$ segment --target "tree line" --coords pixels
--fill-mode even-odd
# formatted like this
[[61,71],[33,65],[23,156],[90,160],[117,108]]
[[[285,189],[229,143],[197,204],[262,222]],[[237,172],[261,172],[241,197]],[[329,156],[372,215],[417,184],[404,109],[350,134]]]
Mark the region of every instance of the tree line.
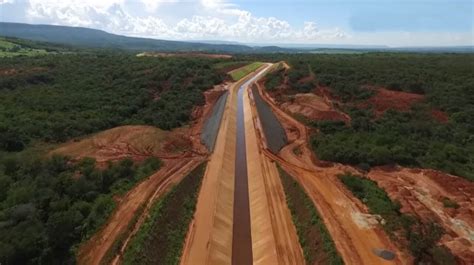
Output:
[[126,124],[144,124],[153,125],[167,130],[181,126],[188,122],[193,107],[204,103],[203,91],[222,81],[224,76],[211,66],[220,60],[188,58],[138,58],[132,54],[112,52],[89,53],[52,55],[32,58],[6,58],[0,62],[0,69],[12,70],[14,74],[4,75],[0,80],[0,151],[21,151],[33,141],[62,142],[71,138]]
[[[328,87],[333,95],[341,101],[341,110],[349,114],[352,120],[349,127],[342,123],[325,121],[313,122],[312,126],[320,131],[312,138],[312,146],[315,152],[321,159],[357,165],[367,170],[370,166],[394,163],[409,166],[417,166],[437,169],[474,180],[474,124],[471,119],[474,115],[474,55],[470,54],[376,53],[364,53],[366,54],[262,55],[265,59],[276,61],[285,60],[291,65],[287,73],[290,89],[285,92],[291,94],[313,91],[317,85]],[[393,90],[421,94],[425,96],[425,100],[416,104],[407,113],[389,109],[382,117],[375,117],[373,109],[370,105],[364,109],[358,106],[376,93],[372,87],[382,87]],[[279,71],[270,76],[267,81],[271,90],[284,80],[284,71]],[[448,123],[442,123],[433,118],[430,112],[434,107],[449,115]],[[314,74],[314,79],[304,78]]]

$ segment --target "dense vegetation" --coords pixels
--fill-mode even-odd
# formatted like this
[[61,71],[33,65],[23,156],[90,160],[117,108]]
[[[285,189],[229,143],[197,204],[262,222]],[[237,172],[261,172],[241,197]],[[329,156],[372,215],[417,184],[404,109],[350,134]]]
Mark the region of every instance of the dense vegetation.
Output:
[[154,125],[164,129],[170,129],[187,124],[194,106],[204,103],[203,91],[222,81],[225,75],[213,66],[225,60],[219,59],[187,58],[159,58],[137,57],[133,54],[114,51],[73,50],[68,47],[8,38],[7,43],[14,43],[23,49],[35,49],[45,51],[46,55],[37,57],[16,56],[11,58],[2,58],[0,65],[0,264],[74,264],[74,251],[80,242],[90,237],[106,220],[116,205],[112,196],[123,194],[138,182],[156,171],[162,165],[158,159],[150,158],[136,165],[129,159],[109,164],[105,169],[97,169],[94,160],[87,158],[77,162],[62,156],[44,157],[44,149],[57,143],[124,124],[141,124]]
[[384,220],[383,227],[393,239],[399,242],[408,242],[408,248],[415,259],[415,264],[437,264],[441,265],[456,264],[454,256],[445,248],[437,245],[437,243],[444,233],[443,228],[433,222],[428,223],[424,223],[413,216],[400,213],[400,204],[391,200],[383,189],[378,186],[374,181],[358,176],[348,174],[341,176],[341,180],[350,191],[359,199],[367,205],[372,214],[380,215]]
[[108,53],[80,53],[45,56],[28,58],[5,58],[0,63],[0,69],[10,72],[0,77],[0,151],[20,151],[33,141],[60,142],[71,138],[125,124],[142,124],[155,125],[165,130],[181,126],[188,122],[193,106],[204,103],[202,92],[223,80],[223,75],[214,70],[212,65],[221,60],[176,58],[138,58],[130,54]]
[[124,255],[124,264],[161,264],[165,265],[174,264],[179,264],[180,259],[184,242],[189,225],[195,210],[199,188],[203,177],[206,164],[204,163],[195,169],[161,199],[152,206],[149,216],[140,229],[131,241]]
[[16,158],[11,156],[0,160],[0,264],[67,264],[74,263],[74,250],[78,243],[87,238],[104,222],[116,205],[111,196],[121,193],[132,185],[156,171],[162,163],[154,158],[150,158],[135,166],[130,158],[114,163],[110,163],[106,169],[96,169],[95,160],[87,158],[74,164],[67,157],[55,156],[46,159],[28,158],[24,156]]
[[429,118],[427,111],[418,109],[410,112],[387,111],[380,119],[375,119],[370,111],[358,110],[354,109],[348,112],[352,119],[350,127],[338,122],[323,122],[313,123],[322,132],[312,138],[312,145],[319,157],[324,160],[329,160],[358,165],[365,169],[370,166],[397,163],[404,165],[416,166],[439,169],[449,173],[465,177],[470,180],[474,180],[474,156],[473,133],[465,126],[451,122],[443,124]]
[[275,90],[276,88],[284,82],[285,69],[284,68],[280,66],[282,64],[279,64],[279,66],[266,74],[265,79],[265,88],[271,91]]
[[292,216],[304,254],[306,264],[345,264],[336,249],[333,241],[324,223],[311,200],[300,185],[282,169],[278,167],[279,172],[285,192],[287,203],[290,209]]
[[[317,87],[328,87],[335,97],[341,101],[342,110],[350,115],[352,119],[350,126],[335,122],[320,122],[312,124],[322,132],[313,138],[312,145],[316,153],[321,159],[361,165],[366,168],[371,165],[378,165],[392,163],[438,169],[474,180],[474,124],[471,119],[474,115],[474,55],[470,54],[461,55],[449,54],[409,54],[370,53],[366,54],[331,54],[271,56],[275,62],[286,58],[291,67],[288,73],[288,93],[305,93]],[[398,90],[425,95],[425,100],[414,105],[410,111],[405,113],[393,110],[387,112],[380,118],[375,118],[373,108],[362,108],[361,103],[375,94],[373,87],[383,87],[393,90]],[[448,123],[442,123],[433,118],[431,112],[434,108],[443,111],[450,117]],[[267,83],[271,89],[277,86],[276,82],[283,82],[284,71],[279,71],[268,79]],[[305,78],[313,74],[315,78]]]

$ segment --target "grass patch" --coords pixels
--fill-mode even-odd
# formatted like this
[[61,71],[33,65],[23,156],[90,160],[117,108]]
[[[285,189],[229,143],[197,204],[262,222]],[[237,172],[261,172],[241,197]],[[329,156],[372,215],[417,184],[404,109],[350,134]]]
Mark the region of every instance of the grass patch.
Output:
[[213,67],[218,70],[225,69],[236,69],[236,68],[244,66],[250,63],[249,61],[226,61],[224,62],[220,62],[215,64]]
[[194,213],[197,200],[197,196],[204,172],[206,164],[202,163],[161,199],[152,206],[149,216],[136,234],[132,239],[130,244],[125,251],[123,264],[178,264],[180,259],[185,237],[191,220]]
[[324,223],[311,200],[300,185],[290,176],[278,166],[279,172],[285,192],[288,206],[291,212],[293,221],[296,227],[300,243],[303,249],[306,264],[344,264]]
[[234,70],[230,72],[229,73],[234,81],[238,81],[239,80],[245,76],[259,68],[259,67],[263,65],[263,63],[259,62],[254,62],[238,69]]
[[45,55],[49,53],[46,50],[42,49],[36,49],[25,47],[19,44],[11,42],[5,39],[1,38],[0,39],[0,58],[5,57],[27,56],[30,56]]
[[392,201],[384,190],[378,186],[376,182],[363,177],[349,174],[345,174],[340,176],[341,181],[354,195],[368,206],[370,213],[382,216],[386,222],[383,225],[385,230],[395,242],[407,242],[409,250],[415,259],[415,264],[456,264],[455,259],[448,249],[442,246],[438,246],[437,243],[444,233],[442,227],[433,222],[424,223],[416,217],[409,215],[400,212],[400,203]]

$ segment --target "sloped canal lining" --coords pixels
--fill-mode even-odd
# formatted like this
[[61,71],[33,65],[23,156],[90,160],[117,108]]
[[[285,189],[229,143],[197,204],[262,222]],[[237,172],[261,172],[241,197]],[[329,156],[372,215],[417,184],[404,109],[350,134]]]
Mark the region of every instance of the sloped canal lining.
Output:
[[244,120],[243,97],[246,87],[259,78],[266,70],[261,70],[258,74],[253,77],[240,86],[238,91],[237,114],[237,129],[236,150],[235,173],[234,195],[233,220],[232,265],[249,265],[253,264],[252,242],[251,231],[249,196],[248,182],[247,159],[246,153],[245,130]]
[[287,136],[283,127],[276,116],[266,102],[262,99],[258,89],[256,86],[253,86],[252,91],[253,96],[254,100],[257,110],[259,118],[267,143],[268,148],[276,155],[284,145],[285,146],[288,142]]
[[225,108],[226,103],[229,92],[227,91],[221,95],[214,106],[208,119],[206,120],[202,130],[201,140],[211,153],[213,151],[217,137],[220,125],[223,115]]

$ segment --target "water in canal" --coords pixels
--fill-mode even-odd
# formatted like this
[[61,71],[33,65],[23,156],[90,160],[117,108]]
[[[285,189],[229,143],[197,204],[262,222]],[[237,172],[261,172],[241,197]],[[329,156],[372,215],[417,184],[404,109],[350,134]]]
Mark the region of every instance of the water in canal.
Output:
[[243,97],[246,90],[244,89],[248,86],[261,75],[264,71],[261,72],[243,84],[239,89],[238,93],[237,116],[237,127],[235,173],[234,199],[233,216],[233,232],[232,255],[232,265],[249,265],[253,264],[251,229],[250,212],[249,199],[248,178],[246,150],[245,133],[244,116]]

